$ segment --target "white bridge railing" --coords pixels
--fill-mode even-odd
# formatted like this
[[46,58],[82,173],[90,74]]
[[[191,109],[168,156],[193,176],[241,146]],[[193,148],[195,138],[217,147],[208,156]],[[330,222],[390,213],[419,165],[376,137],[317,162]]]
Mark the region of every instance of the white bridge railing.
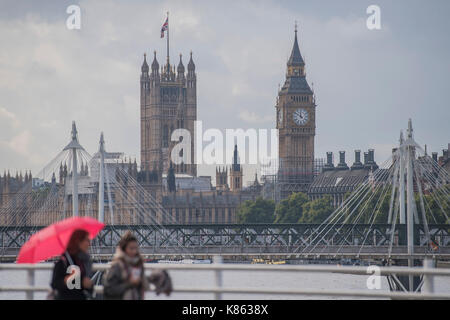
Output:
[[[244,264],[222,264],[220,257],[217,257],[212,264],[159,264],[153,263],[144,265],[147,270],[163,269],[168,270],[213,271],[215,275],[215,284],[210,287],[178,287],[174,285],[173,293],[213,293],[215,299],[220,300],[223,294],[258,294],[291,295],[324,296],[393,299],[450,299],[450,291],[445,293],[437,293],[434,289],[434,276],[450,276],[450,269],[433,268],[431,261],[425,261],[424,266],[412,268],[404,267],[379,267],[379,276],[396,275],[409,275],[418,276],[423,275],[423,284],[421,292],[394,292],[378,290],[348,290],[342,289],[338,290],[330,289],[320,290],[310,289],[262,288],[240,287],[227,287],[223,285],[222,276],[224,272],[235,271],[244,271],[251,272],[255,271],[274,272],[331,273],[349,274],[370,276],[374,273],[366,267],[356,266],[312,265],[266,265]],[[48,292],[50,288],[46,286],[35,286],[35,270],[53,270],[53,263],[31,264],[8,264],[0,264],[0,278],[2,271],[13,270],[25,270],[27,274],[27,286],[0,286],[0,292],[26,292],[26,299],[34,299],[34,292]],[[93,264],[94,270],[105,271],[109,268],[109,264]],[[104,290],[102,286],[96,286],[95,290],[100,293]]]

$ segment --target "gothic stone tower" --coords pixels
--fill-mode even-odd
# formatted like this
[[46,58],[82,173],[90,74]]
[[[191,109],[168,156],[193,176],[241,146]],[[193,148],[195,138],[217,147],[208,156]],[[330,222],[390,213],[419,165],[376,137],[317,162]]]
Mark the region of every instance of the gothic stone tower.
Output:
[[216,190],[225,191],[225,190],[229,190],[228,183],[228,168],[222,168],[218,167],[220,168],[216,168]]
[[186,76],[181,54],[177,69],[171,66],[168,58],[165,66],[161,68],[161,74],[159,70],[159,66],[155,51],[150,74],[145,55],[141,71],[140,87],[141,95],[141,172],[151,172],[150,176],[154,182],[161,182],[163,172],[167,173],[170,166],[170,149],[178,142],[171,142],[171,135],[174,130],[180,128],[187,129],[191,135],[191,163],[185,163],[173,165],[175,173],[182,173],[196,176],[197,170],[194,160],[194,123],[197,117],[196,80],[195,66],[191,53]]
[[295,39],[291,55],[287,63],[287,72],[285,82],[278,95],[276,108],[277,116],[277,129],[279,129],[279,162],[278,181],[280,188],[280,194],[282,198],[286,197],[293,192],[306,192],[313,178],[314,154],[315,120],[315,110],[316,108],[314,94],[307,82],[305,72],[305,64],[299,49],[297,37],[297,28],[295,28]]
[[233,159],[233,163],[231,167],[230,174],[230,190],[235,192],[241,190],[243,185],[243,173],[242,168],[239,162],[238,152],[237,147],[237,145],[235,145]]

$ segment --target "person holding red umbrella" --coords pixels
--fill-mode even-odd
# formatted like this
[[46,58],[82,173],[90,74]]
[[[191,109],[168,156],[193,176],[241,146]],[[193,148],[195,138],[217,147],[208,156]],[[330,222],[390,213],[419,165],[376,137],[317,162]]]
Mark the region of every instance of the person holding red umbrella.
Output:
[[81,228],[73,232],[71,236],[66,250],[55,264],[52,279],[51,286],[53,290],[54,299],[59,300],[86,300],[91,295],[93,287],[93,283],[90,278],[92,274],[92,263],[88,252],[90,245],[89,233]]
[[90,245],[90,240],[94,238],[104,226],[104,224],[91,217],[71,217],[54,223],[32,235],[30,238],[22,247],[17,258],[17,263],[37,263],[57,256],[61,256],[55,265],[51,284],[52,290],[47,299],[87,299],[86,292],[92,292],[93,287],[92,282],[89,278],[92,272],[92,264],[88,252]]

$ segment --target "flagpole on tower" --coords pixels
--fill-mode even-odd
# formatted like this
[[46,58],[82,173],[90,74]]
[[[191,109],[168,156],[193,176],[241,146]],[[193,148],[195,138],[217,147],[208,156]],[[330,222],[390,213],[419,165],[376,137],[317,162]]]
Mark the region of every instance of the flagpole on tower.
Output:
[[[169,67],[169,23],[167,25],[167,64]],[[167,13],[167,22],[169,22],[169,11]]]

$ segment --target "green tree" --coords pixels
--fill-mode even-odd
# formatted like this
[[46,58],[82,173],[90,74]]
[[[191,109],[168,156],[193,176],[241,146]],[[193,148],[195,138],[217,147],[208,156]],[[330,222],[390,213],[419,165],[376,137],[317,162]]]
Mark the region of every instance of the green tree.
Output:
[[281,201],[277,206],[275,212],[275,223],[296,223],[302,218],[303,214],[303,205],[309,202],[309,200],[307,195],[303,193],[299,192],[300,193],[293,193],[287,198]]
[[260,197],[259,197],[254,201],[248,200],[241,204],[238,208],[237,215],[237,219],[238,223],[273,223],[274,217],[275,204],[273,200],[266,200]]
[[364,191],[355,196],[356,198],[346,205],[345,211],[346,217],[348,217],[347,223],[358,223],[362,224],[381,223],[387,223],[391,192],[391,187],[382,187],[373,189],[368,185]]
[[[384,224],[388,223],[388,217],[390,204],[390,200],[392,192],[392,187],[389,186],[388,189],[383,192],[380,190],[377,195],[376,200],[377,198],[377,202],[374,203],[373,208],[376,210],[373,217],[373,223],[378,224]],[[370,217],[364,222],[367,223],[372,223],[372,218]]]
[[[441,224],[450,223],[449,219],[447,219],[446,215],[449,216],[450,214],[450,201],[449,197],[446,197],[444,193],[440,193],[435,190],[433,193],[427,194],[423,196],[424,200],[424,204],[426,213],[427,222],[430,224]],[[416,204],[417,208],[421,208],[420,207],[419,197],[416,197]],[[442,187],[446,189],[446,186]]]
[[298,223],[312,223],[316,224],[321,223],[334,211],[334,207],[332,205],[332,199],[330,195],[325,195],[324,197],[308,202],[303,205],[303,215],[299,218]]

